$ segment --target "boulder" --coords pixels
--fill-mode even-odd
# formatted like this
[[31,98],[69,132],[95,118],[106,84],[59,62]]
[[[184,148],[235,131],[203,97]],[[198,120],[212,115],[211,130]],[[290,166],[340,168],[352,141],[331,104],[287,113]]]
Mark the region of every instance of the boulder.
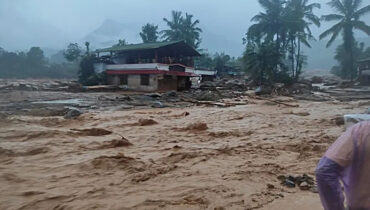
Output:
[[299,188],[302,190],[309,190],[310,188],[309,184],[308,183],[304,181],[305,182],[303,182],[299,184]]

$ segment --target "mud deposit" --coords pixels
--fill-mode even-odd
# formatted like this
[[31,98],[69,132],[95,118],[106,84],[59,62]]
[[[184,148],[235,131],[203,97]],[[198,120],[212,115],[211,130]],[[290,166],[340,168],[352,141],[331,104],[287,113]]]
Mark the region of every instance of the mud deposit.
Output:
[[362,112],[366,107],[357,102],[319,102],[293,101],[300,106],[295,108],[258,101],[250,101],[249,105],[224,108],[196,106],[183,108],[147,109],[118,111],[110,110],[86,112],[75,119],[65,119],[60,116],[47,117],[26,115],[12,115],[0,118],[0,209],[46,209],[227,209],[321,209],[318,194],[296,188],[288,188],[279,184],[278,175],[301,175],[305,173],[313,177],[316,163],[330,144],[338,137],[343,130],[342,126],[337,126],[334,119],[343,114]]

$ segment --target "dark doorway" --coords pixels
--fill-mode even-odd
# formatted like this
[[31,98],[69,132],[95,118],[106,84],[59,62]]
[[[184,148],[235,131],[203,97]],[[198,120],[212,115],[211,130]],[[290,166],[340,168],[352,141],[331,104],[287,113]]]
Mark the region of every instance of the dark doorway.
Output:
[[149,78],[150,75],[146,74],[141,74],[140,77],[141,81],[140,79],[141,83],[141,85],[145,86],[149,86],[149,80],[150,76]]

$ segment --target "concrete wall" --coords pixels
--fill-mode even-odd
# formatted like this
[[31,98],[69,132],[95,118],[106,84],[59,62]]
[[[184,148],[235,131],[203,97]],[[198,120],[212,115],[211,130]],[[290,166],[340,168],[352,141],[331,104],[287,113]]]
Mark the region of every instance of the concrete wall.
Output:
[[[141,85],[141,76],[139,75],[126,75],[128,76],[127,80],[128,84],[127,85],[128,89],[136,91],[154,92],[157,91],[185,90],[190,88],[190,84],[189,77],[167,76],[159,74],[159,75],[155,74],[151,74],[150,76],[149,74],[149,85]],[[117,86],[121,84],[120,77],[119,75],[107,75],[107,81],[109,85],[117,85]]]
[[149,86],[141,85],[141,79],[140,75],[128,75],[128,88],[132,90],[143,91],[157,91],[158,87],[157,75],[150,75],[149,78]]

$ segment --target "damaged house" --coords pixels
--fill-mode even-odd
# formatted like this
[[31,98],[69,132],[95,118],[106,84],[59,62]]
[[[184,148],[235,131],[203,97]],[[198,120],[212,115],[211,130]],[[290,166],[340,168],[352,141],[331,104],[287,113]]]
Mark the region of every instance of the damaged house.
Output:
[[190,78],[199,76],[195,74],[194,63],[194,57],[200,56],[199,52],[187,44],[183,41],[176,41],[172,42],[161,42],[153,43],[133,44],[121,46],[115,46],[108,48],[96,50],[98,59],[95,68],[96,72],[105,72],[107,76],[107,82],[109,85],[126,86],[129,90],[146,91],[158,91],[185,90],[191,87]]

